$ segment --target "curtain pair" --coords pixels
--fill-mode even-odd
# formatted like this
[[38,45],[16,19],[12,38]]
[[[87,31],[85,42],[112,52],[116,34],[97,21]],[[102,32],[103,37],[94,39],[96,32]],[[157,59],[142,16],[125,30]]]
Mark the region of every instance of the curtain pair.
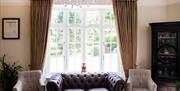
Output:
[[[126,76],[128,76],[128,70],[136,67],[137,44],[137,0],[112,0],[113,4],[113,8],[116,21],[116,28],[118,36],[120,52],[124,69],[125,71]],[[53,2],[52,0],[31,0],[31,69],[42,69],[43,67],[44,59],[46,50],[47,36],[48,34],[50,17],[52,8]]]

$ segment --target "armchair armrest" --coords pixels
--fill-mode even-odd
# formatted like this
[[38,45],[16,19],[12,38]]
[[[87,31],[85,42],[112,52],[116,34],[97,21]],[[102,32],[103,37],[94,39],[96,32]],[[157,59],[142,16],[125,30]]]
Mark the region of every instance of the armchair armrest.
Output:
[[13,91],[22,91],[22,81],[20,80],[19,79],[13,88]]
[[126,91],[132,91],[132,83],[130,79],[131,78],[128,78],[126,87]]
[[54,75],[53,75],[47,83],[47,91],[62,91],[62,78],[60,74],[56,74]]
[[125,86],[125,82],[118,74],[114,73],[109,73],[108,80],[108,89],[110,89],[112,91],[122,91],[123,90]]
[[148,82],[148,89],[151,91],[157,91],[157,86],[155,82],[151,79],[149,79]]
[[39,91],[45,91],[46,80],[42,75],[39,81],[40,85]]

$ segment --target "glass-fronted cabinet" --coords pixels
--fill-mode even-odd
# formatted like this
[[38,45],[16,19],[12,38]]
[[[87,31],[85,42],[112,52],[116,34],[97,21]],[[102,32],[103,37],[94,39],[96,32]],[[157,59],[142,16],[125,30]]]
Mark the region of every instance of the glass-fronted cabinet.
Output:
[[153,80],[158,81],[175,81],[179,80],[180,76],[180,59],[179,61],[180,54],[179,56],[180,50],[180,22],[166,22],[162,23],[152,23],[150,24],[152,32],[152,76]]

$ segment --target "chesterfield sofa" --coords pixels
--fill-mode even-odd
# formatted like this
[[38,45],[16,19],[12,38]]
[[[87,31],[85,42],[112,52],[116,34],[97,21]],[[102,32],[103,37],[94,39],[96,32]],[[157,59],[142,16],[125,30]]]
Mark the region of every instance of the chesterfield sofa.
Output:
[[125,86],[125,82],[124,81],[118,74],[114,73],[58,73],[54,75],[53,75],[47,83],[46,88],[47,86],[47,91],[121,91],[123,90]]

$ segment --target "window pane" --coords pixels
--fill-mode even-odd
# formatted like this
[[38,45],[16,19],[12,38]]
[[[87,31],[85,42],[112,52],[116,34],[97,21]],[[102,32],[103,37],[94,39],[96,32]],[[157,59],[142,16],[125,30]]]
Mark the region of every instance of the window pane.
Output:
[[[100,59],[100,30],[96,28],[89,28],[87,29],[86,30],[86,57],[87,71],[91,71],[93,72],[97,71],[101,71],[100,68],[101,67],[100,62],[101,62]],[[97,68],[94,68],[95,67]]]
[[57,28],[53,28],[51,29],[50,30],[50,34],[49,32],[50,37],[49,39],[50,45],[49,43],[50,51],[50,55],[59,55],[57,56],[63,55],[63,29]]
[[[104,71],[109,72],[118,72],[118,65],[116,65],[120,63],[117,61],[119,61],[117,56],[119,56],[117,54],[115,55],[116,54],[112,55],[111,56],[109,54],[108,54],[106,55],[105,54],[104,63]],[[110,56],[110,57],[105,57],[108,56]]]
[[68,58],[69,56],[68,67],[68,71],[81,71],[82,57],[82,53],[81,44],[77,43],[70,43],[69,46],[69,54]]
[[86,25],[97,24],[101,23],[100,22],[100,12],[98,11],[87,11],[86,14]]
[[87,55],[92,56],[99,56],[100,55],[100,51],[99,44],[87,44],[86,48],[87,46],[86,50],[87,48]]
[[117,49],[118,51],[117,47],[117,43],[112,43],[111,46],[111,50],[112,54],[117,54]]
[[63,66],[59,66],[59,65],[64,64],[64,52],[63,53],[64,49],[63,37],[64,33],[63,35],[63,29],[59,28],[52,28],[51,30],[50,28],[49,36],[50,34],[48,42],[48,53],[47,60],[49,61],[48,66],[49,66],[49,70],[50,74],[52,72],[60,72],[61,70],[61,73],[64,69],[64,65]]
[[49,39],[50,37],[49,41],[54,42],[63,42],[63,31],[64,33],[63,29],[57,28],[51,28],[50,31],[49,36],[50,34]]
[[91,71],[95,72],[96,71],[100,71],[100,49],[99,44],[87,44],[86,46],[87,52],[86,53],[86,57],[87,71]]
[[82,53],[81,38],[81,34],[82,30],[80,28],[72,27],[74,28],[69,28],[69,50],[68,55],[69,53],[68,58],[68,71],[81,71],[82,57]]
[[116,29],[112,29],[106,28],[108,29],[104,29],[104,42],[108,42],[113,43],[111,42],[116,43],[117,43],[117,34],[115,30]]
[[74,42],[75,36],[74,30],[75,31],[76,30],[72,29],[69,29],[69,40],[70,42]]
[[96,28],[90,28],[86,30],[86,42],[89,43],[98,43],[100,40],[100,30]]
[[117,31],[116,33],[115,29],[111,29],[112,33],[111,37],[111,41],[114,43],[117,43]]
[[55,10],[52,12],[52,16],[53,16],[51,21],[53,25],[54,24],[62,24],[63,22],[64,16],[64,12],[63,11],[59,11]]
[[114,19],[114,15],[112,10],[110,11],[108,11],[104,12],[103,20],[105,24],[114,24],[115,23]]
[[81,40],[81,34],[82,30],[78,28],[70,28],[69,31],[69,42],[79,42],[80,44]]
[[110,71],[117,72],[118,70],[118,64],[117,66],[119,59],[118,61],[119,56],[118,58],[117,48],[117,44],[115,43],[105,43],[104,52],[104,71]]
[[105,35],[104,39],[104,42],[111,42],[111,30],[109,29],[105,29],[104,32],[104,37]]
[[81,24],[82,22],[82,18],[81,20],[82,15],[81,12],[75,11],[77,12],[71,11],[68,13],[69,17],[68,18],[69,24]]
[[49,62],[48,67],[49,65],[49,71],[50,73],[57,72],[63,72],[64,70],[64,65],[61,64],[64,64],[64,57],[62,56],[57,55],[59,56],[51,56],[47,59]]
[[104,30],[104,51],[103,49],[104,53],[104,71],[110,71],[117,72],[118,70],[118,64],[117,66],[119,59],[118,61],[119,56],[118,58],[117,47],[116,31],[114,29],[110,29],[108,28]]

